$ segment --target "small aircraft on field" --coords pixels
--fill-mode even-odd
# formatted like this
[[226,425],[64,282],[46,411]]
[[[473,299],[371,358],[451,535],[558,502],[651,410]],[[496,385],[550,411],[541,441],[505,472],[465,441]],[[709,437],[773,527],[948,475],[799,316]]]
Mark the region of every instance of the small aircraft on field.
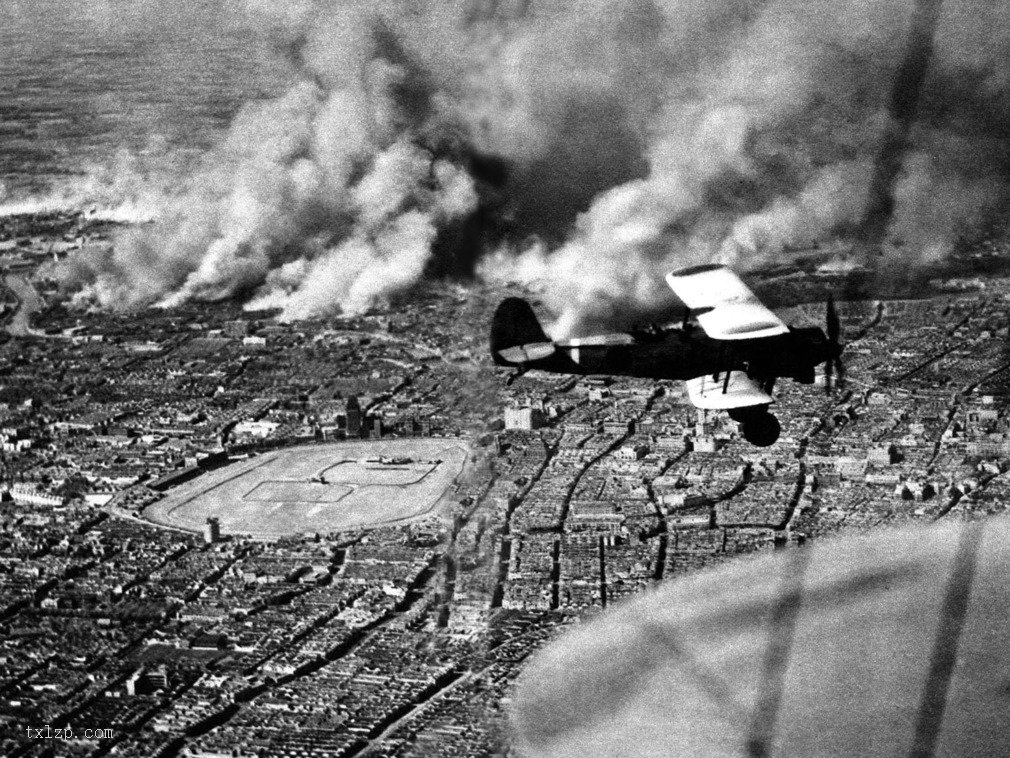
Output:
[[588,336],[553,342],[544,332],[529,303],[520,298],[507,298],[496,308],[491,327],[491,354],[497,365],[517,368],[508,384],[530,369],[569,374],[612,374],[646,378],[685,380],[691,402],[700,409],[726,410],[740,425],[744,438],[755,446],[769,446],[778,439],[781,424],[769,411],[775,380],[784,376],[805,384],[814,383],[815,365],[825,364],[826,389],[830,392],[832,373],[842,376],[840,322],[832,299],[827,299],[826,332],[818,327],[802,328],[786,326],[728,267],[712,264],[668,272],[666,282],[686,306],[682,321],[629,332]]

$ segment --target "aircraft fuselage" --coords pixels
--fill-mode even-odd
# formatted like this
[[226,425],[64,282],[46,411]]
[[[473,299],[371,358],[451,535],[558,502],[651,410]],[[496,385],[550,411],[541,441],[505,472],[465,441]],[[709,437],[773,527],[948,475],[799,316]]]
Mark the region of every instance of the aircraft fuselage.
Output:
[[684,329],[669,329],[660,334],[640,333],[635,335],[635,341],[627,344],[580,344],[578,339],[557,346],[553,355],[524,363],[526,368],[573,374],[615,374],[654,379],[688,380],[699,375],[713,375],[728,371],[744,371],[755,377],[788,377],[807,384],[813,381],[813,367],[827,358],[827,341],[820,329],[793,329],[787,334],[744,340],[719,340],[710,338],[695,326]]

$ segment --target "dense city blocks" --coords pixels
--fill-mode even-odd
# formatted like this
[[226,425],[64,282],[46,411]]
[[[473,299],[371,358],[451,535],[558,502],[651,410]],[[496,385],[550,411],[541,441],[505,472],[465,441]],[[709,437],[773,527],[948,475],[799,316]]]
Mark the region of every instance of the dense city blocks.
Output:
[[[746,557],[888,525],[976,519],[1003,510],[1010,497],[1010,418],[1007,413],[1010,280],[998,277],[935,281],[922,298],[838,301],[847,367],[845,387],[786,383],[776,391],[782,437],[768,449],[749,446],[725,413],[695,411],[678,382],[530,374],[509,385],[486,351],[486,325],[507,288],[436,286],[369,316],[284,322],[229,302],[122,313],[72,309],[42,264],[62,245],[101,245],[105,229],[72,215],[6,219],[6,336],[0,347],[0,396],[4,498],[0,508],[0,751],[6,755],[327,756],[483,755],[508,748],[507,702],[526,657],[569,626],[667,580]],[[789,323],[819,324],[822,298],[777,309]],[[820,291],[832,285],[809,272],[787,274],[797,291]],[[29,730],[72,727],[73,740],[41,740]]]

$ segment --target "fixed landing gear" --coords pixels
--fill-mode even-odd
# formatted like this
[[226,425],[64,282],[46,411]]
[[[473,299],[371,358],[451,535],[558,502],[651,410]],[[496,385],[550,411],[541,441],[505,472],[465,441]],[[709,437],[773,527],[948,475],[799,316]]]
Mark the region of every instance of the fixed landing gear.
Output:
[[768,412],[766,406],[758,409],[752,408],[730,412],[731,417],[740,423],[743,436],[751,444],[761,447],[769,446],[775,443],[779,437],[781,429],[780,423],[775,416]]

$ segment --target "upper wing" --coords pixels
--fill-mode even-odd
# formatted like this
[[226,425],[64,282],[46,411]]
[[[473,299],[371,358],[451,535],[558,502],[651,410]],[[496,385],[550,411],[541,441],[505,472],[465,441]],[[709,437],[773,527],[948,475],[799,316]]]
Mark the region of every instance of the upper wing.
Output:
[[712,339],[734,340],[766,337],[788,333],[788,328],[776,315],[760,302],[750,289],[728,268],[722,265],[702,265],[670,272],[666,276],[667,283],[679,298],[692,310],[705,310],[697,315],[697,322]]
[[699,408],[713,410],[722,410],[771,404],[774,399],[765,392],[743,372],[731,371],[728,384],[724,384],[726,374],[720,374],[717,380],[710,375],[700,376],[685,381],[689,397],[693,405]]

